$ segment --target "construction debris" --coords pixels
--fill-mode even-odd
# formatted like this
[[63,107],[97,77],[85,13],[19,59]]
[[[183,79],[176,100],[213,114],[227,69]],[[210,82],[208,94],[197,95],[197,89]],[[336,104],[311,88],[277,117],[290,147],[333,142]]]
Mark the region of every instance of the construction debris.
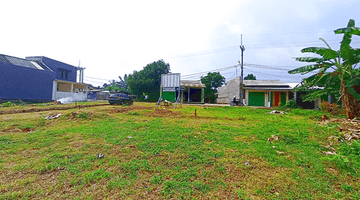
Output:
[[99,159],[100,159],[104,158],[104,154],[99,153],[95,156]]
[[285,112],[284,111],[280,111],[275,110],[268,112],[271,114],[285,114]]
[[330,152],[332,151],[326,152],[322,152],[321,150],[321,154],[322,153],[325,155],[336,155],[336,152]]
[[326,119],[322,121],[318,122],[320,126],[324,126],[330,123],[338,123],[338,129],[340,133],[341,137],[333,136],[331,136],[327,139],[333,141],[338,141],[342,142],[356,140],[360,140],[360,120],[355,119],[349,120],[351,119],[341,119],[336,118],[332,119]]
[[45,119],[50,119],[48,120],[59,118],[61,115],[61,113],[57,113],[59,114],[53,116],[49,115],[50,116],[45,117]]
[[279,136],[271,135],[271,138],[267,138],[267,141],[271,143],[271,141],[278,141],[279,140]]

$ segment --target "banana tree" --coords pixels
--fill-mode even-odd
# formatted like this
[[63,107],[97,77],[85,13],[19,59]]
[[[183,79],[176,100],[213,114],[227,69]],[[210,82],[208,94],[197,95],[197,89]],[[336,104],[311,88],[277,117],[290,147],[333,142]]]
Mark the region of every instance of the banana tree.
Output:
[[360,85],[360,71],[357,65],[360,61],[360,49],[351,47],[350,44],[352,39],[352,35],[356,35],[360,36],[360,28],[355,27],[355,20],[350,19],[346,28],[342,28],[335,30],[335,34],[344,34],[339,50],[333,50],[324,39],[320,38],[328,48],[322,47],[313,47],[305,48],[300,51],[303,53],[314,53],[320,55],[320,57],[301,57],[295,58],[297,61],[315,63],[288,71],[291,74],[298,74],[296,73],[306,74],[315,70],[319,70],[318,73],[302,80],[302,84],[310,87],[322,85],[326,89],[334,89],[338,91],[340,95],[340,98],[346,110],[348,117],[352,119],[353,118],[360,117],[360,95],[356,92],[355,88]]

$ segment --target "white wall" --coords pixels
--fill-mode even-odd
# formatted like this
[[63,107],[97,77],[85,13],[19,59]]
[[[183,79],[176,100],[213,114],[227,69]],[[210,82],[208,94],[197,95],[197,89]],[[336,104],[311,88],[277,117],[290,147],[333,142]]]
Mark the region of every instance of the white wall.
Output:
[[85,93],[79,93],[63,92],[58,92],[60,91],[56,92],[56,99],[54,100],[59,100],[65,98],[70,98],[72,102],[79,101],[87,101],[87,94]]

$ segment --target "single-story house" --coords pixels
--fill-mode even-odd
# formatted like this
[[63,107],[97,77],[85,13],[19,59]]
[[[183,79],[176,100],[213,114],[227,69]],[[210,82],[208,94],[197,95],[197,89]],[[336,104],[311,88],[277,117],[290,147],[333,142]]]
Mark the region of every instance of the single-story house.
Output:
[[[306,92],[293,92],[294,88],[300,83],[285,83],[281,81],[277,80],[243,80],[244,96],[243,103],[248,106],[273,107],[277,107],[280,103],[284,105],[289,100],[295,98],[298,105],[303,108],[309,109],[313,109],[318,108],[323,99],[326,101],[331,100],[326,95],[313,102],[307,102],[302,100],[304,95],[306,95]],[[235,95],[238,100],[240,89],[240,76],[229,81],[223,86],[218,89],[218,96],[217,103],[221,103],[228,104],[232,101]]]
[[[191,80],[180,80],[180,98],[181,102],[186,103],[204,103],[204,92],[205,84],[202,84],[201,81]],[[163,88],[162,91],[162,96],[163,100],[167,100],[173,102],[175,102],[178,95],[178,93],[175,88],[171,87],[168,88]]]
[[70,99],[73,101],[83,101],[87,100],[86,90],[87,86],[86,84],[76,82],[77,71],[77,67],[52,59],[42,56],[26,57],[26,59],[0,54],[0,83],[1,87],[0,98],[1,102],[12,100],[38,101],[42,102],[58,100],[66,98]]
[[[270,107],[279,106],[279,103],[285,104],[287,100],[292,99],[294,95],[292,91],[297,84],[288,84],[281,81],[265,80],[244,80],[243,83],[244,94],[243,103],[249,106],[255,106]],[[240,83],[240,76],[227,82],[227,84],[223,86],[218,89],[218,96],[217,103],[224,103],[228,104],[233,100],[234,95],[239,99]]]

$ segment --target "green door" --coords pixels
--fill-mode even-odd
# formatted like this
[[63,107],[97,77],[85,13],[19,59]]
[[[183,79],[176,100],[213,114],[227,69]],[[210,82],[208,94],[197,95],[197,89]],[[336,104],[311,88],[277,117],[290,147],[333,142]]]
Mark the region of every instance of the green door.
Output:
[[281,92],[281,104],[284,106],[286,103],[286,92]]
[[249,92],[249,106],[265,106],[265,93],[263,92]]

